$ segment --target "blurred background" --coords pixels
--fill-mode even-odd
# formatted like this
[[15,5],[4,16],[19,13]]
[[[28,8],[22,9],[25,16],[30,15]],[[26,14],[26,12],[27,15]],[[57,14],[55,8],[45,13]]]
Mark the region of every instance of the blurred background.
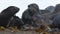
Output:
[[20,8],[20,10],[16,15],[20,17],[21,19],[22,14],[27,8],[28,5],[32,3],[34,3],[38,4],[40,9],[44,9],[49,6],[54,6],[59,3],[60,3],[60,0],[0,0],[0,12],[9,6],[16,6]]

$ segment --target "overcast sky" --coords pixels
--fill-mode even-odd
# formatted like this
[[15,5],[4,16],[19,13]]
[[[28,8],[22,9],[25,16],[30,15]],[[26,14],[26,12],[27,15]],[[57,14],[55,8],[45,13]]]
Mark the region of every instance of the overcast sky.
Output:
[[45,9],[47,7],[52,5],[53,6],[54,6],[59,3],[60,3],[60,0],[0,0],[0,12],[9,6],[16,6],[20,8],[20,10],[16,15],[20,17],[21,19],[22,14],[25,9],[27,9],[27,6],[32,3],[34,3],[38,4],[40,9]]

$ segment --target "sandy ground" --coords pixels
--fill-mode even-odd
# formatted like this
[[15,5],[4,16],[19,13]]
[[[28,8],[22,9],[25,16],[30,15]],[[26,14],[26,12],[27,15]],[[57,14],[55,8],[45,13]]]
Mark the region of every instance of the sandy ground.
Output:
[[[41,33],[33,31],[19,31],[21,30],[14,32],[13,32],[10,30],[6,29],[5,31],[0,31],[0,34],[43,34],[43,32]],[[60,34],[60,32],[56,32],[52,33],[45,32],[44,34]]]
[[4,30],[6,31],[0,31],[0,34],[39,34],[39,33],[31,31],[21,31],[13,32],[9,30]]

